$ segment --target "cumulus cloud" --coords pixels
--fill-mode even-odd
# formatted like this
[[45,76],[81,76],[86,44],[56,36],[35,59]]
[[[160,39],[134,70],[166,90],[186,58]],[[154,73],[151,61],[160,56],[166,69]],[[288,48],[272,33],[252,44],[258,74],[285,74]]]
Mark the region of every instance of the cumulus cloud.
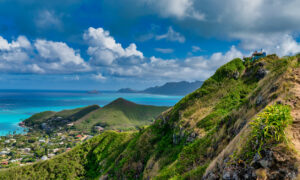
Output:
[[36,64],[30,64],[29,66],[28,64],[29,70],[30,68],[33,73],[39,73],[37,74],[44,73],[45,73],[45,70],[40,67]]
[[172,27],[169,27],[168,32],[165,34],[156,36],[156,40],[159,40],[166,39],[166,40],[175,42],[176,41],[182,43],[186,42],[185,41],[185,37],[178,32],[174,31]]
[[105,77],[100,73],[99,73],[92,75],[92,77],[93,79],[102,81],[106,79],[106,77]]
[[20,36],[16,39],[18,40],[13,40],[10,44],[7,40],[0,36],[0,50],[4,50],[8,51],[16,49],[24,48],[25,49],[29,49],[31,46],[31,44],[28,39],[24,36]]
[[300,44],[294,39],[292,35],[288,34],[281,33],[267,34],[259,33],[261,34],[235,34],[234,37],[242,39],[241,44],[240,42],[240,47],[246,50],[252,51],[260,49],[264,49],[267,53],[272,54],[270,53],[275,53],[280,56],[291,55],[293,55],[300,52]]
[[216,69],[220,66],[237,57],[241,57],[244,55],[233,45],[228,52],[224,53],[220,53],[220,52],[212,54],[210,57],[200,56],[191,57],[183,60],[177,59],[165,59],[154,57],[154,56],[147,59],[147,61],[138,65],[130,66],[115,66],[108,68],[110,75],[120,77],[131,77],[142,80],[163,81],[196,80],[203,80],[207,78],[214,73]]
[[7,40],[0,36],[0,71],[3,72],[17,72],[19,71],[23,72],[28,71],[32,72],[36,69],[31,65],[25,64],[23,63],[27,61],[30,59],[31,45],[31,44],[27,38],[23,36],[19,36],[16,40],[11,40],[13,41],[9,42]]
[[233,46],[232,46],[229,51],[228,51],[225,53],[224,54],[220,52],[214,53],[208,58],[206,58],[203,56],[196,56],[188,58],[185,61],[186,65],[189,66],[199,69],[205,69],[209,71],[213,71],[217,69],[217,68],[235,58],[242,58],[243,56],[242,52],[235,48],[237,47]]
[[[103,66],[103,63],[95,64],[95,67],[101,67],[100,71],[103,72],[105,71],[106,77],[133,78],[143,80],[149,80],[158,81],[163,80],[167,81],[190,80],[203,80],[213,74],[217,68],[231,60],[238,57],[242,58],[244,54],[233,45],[226,53],[218,52],[214,53],[210,56],[193,56],[183,59],[164,59],[156,57],[147,57],[134,55],[129,57],[125,55],[124,49],[120,43],[116,43],[115,39],[106,31],[102,29],[89,28],[91,33],[85,33],[85,38],[89,43],[89,49],[93,48],[103,50],[109,50],[113,58],[111,62]],[[265,43],[270,47],[274,47],[273,50],[280,54],[284,54],[297,51],[299,47],[298,43],[290,36],[286,36],[282,41],[274,41],[274,39],[270,39],[270,42],[266,41]],[[253,49],[259,47],[256,45],[262,45],[262,41],[263,37],[257,37],[257,41],[251,43],[250,40],[253,41],[256,37],[250,38],[249,42],[246,44],[250,47],[242,47],[242,43],[240,46],[241,47],[249,52]],[[156,48],[156,51],[164,53],[170,53],[174,50],[170,49]],[[192,46],[192,52],[203,51],[200,47],[196,46]],[[91,62],[96,61],[92,58],[95,58],[92,52]],[[102,74],[100,74],[100,79],[102,79]],[[135,45],[134,47],[135,51],[137,48]],[[170,37],[168,36],[164,36],[163,38]],[[277,44],[277,46],[273,45]]]
[[24,36],[20,36],[15,40],[8,42],[7,40],[0,36],[0,71],[8,73],[26,73],[41,74],[45,73],[56,74],[60,74],[89,71],[90,67],[81,57],[75,50],[69,47],[66,43],[49,41],[45,40],[37,39],[33,44]]
[[38,39],[34,44],[35,47],[41,57],[47,59],[45,60],[54,61],[59,61],[63,64],[67,64],[84,65],[85,63],[83,59],[81,57],[79,53],[75,52],[75,50],[69,47],[66,43],[60,42],[56,42]]
[[[10,42],[0,36],[0,72],[15,73],[50,74],[76,74],[80,72],[89,72],[91,79],[102,81],[111,78],[129,78],[144,81],[163,81],[196,80],[204,80],[214,73],[217,68],[231,60],[237,57],[242,57],[244,54],[233,45],[226,53],[216,52],[209,56],[193,56],[181,59],[164,59],[157,57],[144,57],[143,53],[139,51],[136,45],[132,43],[128,47],[124,48],[108,32],[101,28],[96,29],[91,27],[84,33],[83,38],[88,45],[87,52],[90,61],[86,61],[81,57],[80,52],[73,49],[63,42],[57,42],[40,39],[35,40],[32,44],[26,37],[22,36]],[[241,43],[239,47],[245,49],[249,52],[253,49],[257,49],[261,46],[266,47],[269,53],[275,52],[281,55],[285,55],[294,54],[300,51],[300,45],[291,35],[279,36],[264,36],[263,34],[254,36],[242,34],[235,34],[235,38],[241,38],[245,40]],[[156,48],[155,50],[164,53],[172,53],[173,49]],[[192,46],[192,52],[201,51],[201,48],[197,46]],[[79,80],[79,76],[73,75],[71,80]],[[269,40],[262,40],[267,38]]]
[[138,51],[136,46],[134,43],[130,44],[127,48],[124,49],[121,44],[116,42],[114,38],[110,35],[109,31],[106,31],[102,28],[98,28],[96,29],[91,27],[83,34],[84,40],[88,41],[89,47],[87,53],[91,56],[90,61],[95,64],[98,65],[108,66],[115,62],[117,59],[124,58],[128,58],[133,57],[142,58],[144,57],[142,52]]
[[81,58],[80,54],[73,49],[69,47],[66,43],[60,42],[56,42],[38,39],[34,44],[34,46],[38,53],[40,61],[40,65],[50,71],[62,73],[75,72],[82,72],[89,71],[90,69],[89,65]]

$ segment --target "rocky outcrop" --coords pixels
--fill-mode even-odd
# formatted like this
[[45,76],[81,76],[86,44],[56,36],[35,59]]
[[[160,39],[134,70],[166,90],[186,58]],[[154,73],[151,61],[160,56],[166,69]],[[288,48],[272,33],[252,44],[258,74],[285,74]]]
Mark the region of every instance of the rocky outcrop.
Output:
[[262,152],[262,156],[258,154],[256,154],[253,160],[249,163],[241,161],[236,164],[232,164],[229,157],[225,159],[223,163],[216,168],[217,170],[209,173],[203,177],[203,180],[215,180],[219,179],[230,180],[243,180],[268,179],[272,180],[279,179],[292,180],[296,178],[298,173],[298,169],[295,166],[296,159],[290,154],[286,154],[285,152],[281,152],[277,149],[278,150],[269,150]]

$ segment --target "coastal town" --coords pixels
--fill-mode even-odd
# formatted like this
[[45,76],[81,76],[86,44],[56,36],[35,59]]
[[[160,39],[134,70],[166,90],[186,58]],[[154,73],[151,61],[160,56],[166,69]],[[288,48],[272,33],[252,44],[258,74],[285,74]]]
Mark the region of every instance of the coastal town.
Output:
[[72,147],[73,147],[93,137],[92,135],[86,134],[67,132],[62,133],[60,132],[49,135],[38,132],[30,132],[25,134],[12,134],[0,137],[0,168],[7,168],[15,166],[22,166],[27,164],[31,164],[35,162],[49,159],[59,154],[70,151]]
[[[37,113],[17,124],[24,129],[24,133],[11,133],[4,136],[0,137],[0,169],[31,164],[36,162],[43,161],[50,159],[57,155],[70,151],[71,149],[96,136],[103,133],[104,131],[109,130],[120,132],[125,131],[137,131],[142,127],[151,123],[153,119],[168,108],[164,106],[155,106],[139,105],[121,98],[119,98],[100,109],[99,105],[92,105],[85,107],[74,109],[60,111],[58,112],[48,111]],[[132,122],[131,126],[127,125],[130,121]],[[120,112],[126,112],[120,116]],[[143,114],[148,111],[148,115]],[[126,114],[133,115],[131,116],[126,116]],[[130,109],[126,107],[131,107]]]

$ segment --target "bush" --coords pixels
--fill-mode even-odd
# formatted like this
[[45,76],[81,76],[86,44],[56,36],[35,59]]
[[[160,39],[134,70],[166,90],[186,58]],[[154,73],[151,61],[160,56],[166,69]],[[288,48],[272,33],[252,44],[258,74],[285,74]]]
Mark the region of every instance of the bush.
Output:
[[237,72],[241,73],[245,68],[245,67],[242,60],[239,58],[235,58],[237,59],[234,59],[228,63],[220,67],[216,72],[211,78],[219,82],[226,78],[231,78],[235,72]]
[[250,138],[247,144],[248,144],[245,156],[249,158],[254,156],[257,152],[259,155],[262,150],[277,144],[287,141],[285,133],[285,128],[292,122],[292,118],[290,114],[290,107],[285,105],[276,104],[266,107],[264,111],[258,115],[258,116],[254,121],[250,123],[252,129],[250,134]]

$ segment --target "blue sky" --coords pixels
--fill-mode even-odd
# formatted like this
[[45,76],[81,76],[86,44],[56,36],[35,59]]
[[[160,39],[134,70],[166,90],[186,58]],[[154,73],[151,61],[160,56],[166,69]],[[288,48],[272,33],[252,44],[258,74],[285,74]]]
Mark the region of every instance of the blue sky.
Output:
[[219,0],[109,0],[69,0],[63,1],[53,0],[49,1],[43,0],[0,0],[0,89],[94,89],[107,90],[128,87],[139,89],[172,81],[187,81],[204,80],[214,73],[217,68],[233,58],[247,56],[253,51],[262,48],[269,53],[276,53],[280,56],[297,54],[300,50],[299,38],[300,26],[300,15],[299,10],[300,4],[299,0],[229,0],[225,1]]

